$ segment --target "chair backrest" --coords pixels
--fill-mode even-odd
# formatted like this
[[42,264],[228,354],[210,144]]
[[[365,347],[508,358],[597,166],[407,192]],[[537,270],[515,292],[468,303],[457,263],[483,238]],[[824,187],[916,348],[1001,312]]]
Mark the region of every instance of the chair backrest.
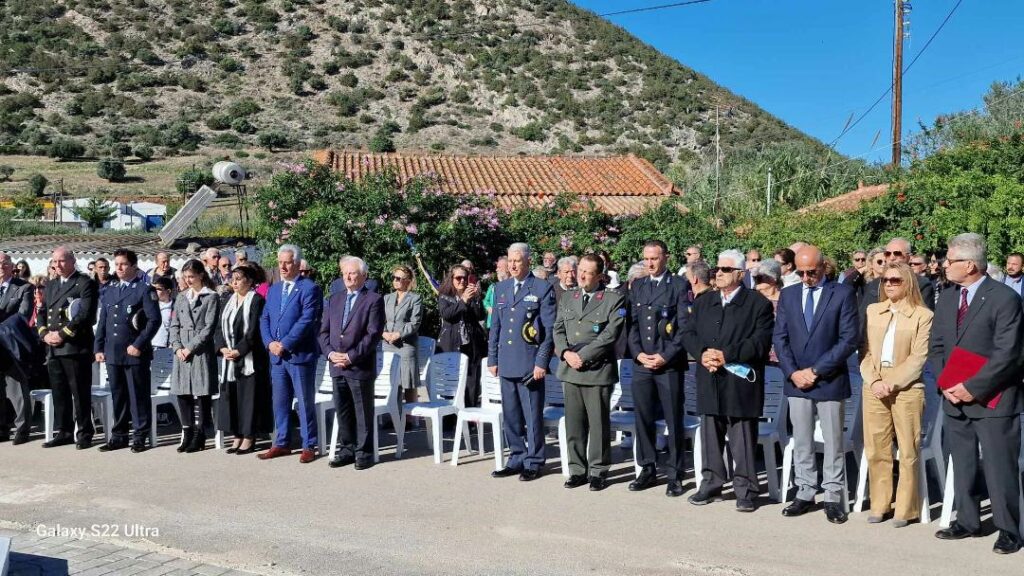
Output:
[[171,378],[173,366],[174,354],[169,348],[159,348],[154,350],[151,368],[151,394],[155,394],[159,390],[170,390]]
[[321,356],[318,361],[316,368],[315,380],[318,384],[318,392],[324,394],[333,394],[333,380],[330,374],[327,359]]
[[548,371],[544,379],[545,391],[545,406],[564,406],[564,392],[561,381],[557,376],[557,369],[560,361],[556,358],[552,357],[549,363]]
[[450,400],[458,407],[464,407],[464,398],[469,362],[467,355],[457,352],[444,352],[435,354],[431,357],[427,380],[428,395],[431,401],[444,400]]
[[697,415],[697,390],[696,371],[694,363],[690,363],[684,377],[684,403],[685,413],[689,415]]
[[432,338],[424,336],[419,336],[417,340],[417,357],[418,369],[421,382],[425,381],[431,357],[434,355],[436,348],[436,340]]
[[106,363],[102,362],[103,363],[93,363],[92,368],[93,372],[92,376],[93,378],[93,386],[102,389],[109,389],[109,380]]
[[487,359],[486,357],[481,360],[481,408],[500,409],[502,401],[500,378],[492,375],[488,369],[487,364]]
[[619,359],[619,380],[613,392],[613,400],[618,394],[617,401],[612,401],[614,408],[620,410],[634,410],[634,403],[632,391],[633,359]]
[[378,354],[378,370],[374,385],[374,396],[377,398],[392,398],[394,394],[398,380],[400,368],[398,361],[401,358],[396,354],[392,352],[383,352]]
[[785,379],[781,369],[775,366],[765,366],[765,375],[764,402],[761,420],[774,423],[780,439],[786,439],[786,422],[788,411],[788,403],[784,394],[784,383]]
[[847,440],[852,440],[855,444],[859,445],[863,443],[863,436],[861,403],[862,397],[862,381],[859,377],[855,379],[851,378],[851,397],[845,402],[844,411],[844,435]]

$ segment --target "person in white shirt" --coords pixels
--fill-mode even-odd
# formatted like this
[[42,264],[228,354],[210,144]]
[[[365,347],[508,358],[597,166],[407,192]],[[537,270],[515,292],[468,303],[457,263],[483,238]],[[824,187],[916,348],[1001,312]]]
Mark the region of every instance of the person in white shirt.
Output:
[[154,348],[165,348],[169,347],[169,330],[171,322],[173,306],[173,284],[170,278],[165,276],[156,278],[152,284],[156,290],[161,317],[161,325],[153,339],[152,344]]

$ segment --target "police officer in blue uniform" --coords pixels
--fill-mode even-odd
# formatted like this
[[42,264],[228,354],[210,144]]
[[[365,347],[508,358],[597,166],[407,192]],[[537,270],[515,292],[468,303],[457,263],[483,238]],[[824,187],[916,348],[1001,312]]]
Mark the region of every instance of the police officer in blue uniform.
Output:
[[667,271],[668,249],[661,240],[650,240],[643,247],[643,261],[649,275],[633,283],[630,302],[629,353],[634,362],[632,389],[635,406],[637,462],[642,471],[629,486],[630,491],[641,491],[656,483],[656,449],[655,438],[659,404],[668,429],[668,459],[666,463],[667,495],[674,498],[683,494],[681,479],[685,469],[683,444],[684,388],[683,379],[687,366],[687,356],[683,346],[682,331],[688,314],[686,285],[683,280]]
[[508,263],[510,278],[498,283],[495,289],[495,299],[489,336],[488,365],[491,374],[500,378],[502,396],[503,430],[510,449],[510,456],[505,468],[491,473],[493,477],[506,477],[518,474],[521,481],[530,481],[540,477],[545,459],[545,439],[543,421],[544,395],[544,379],[553,351],[553,326],[556,314],[553,285],[530,274],[530,247],[524,243],[515,243],[508,248]]
[[120,249],[114,252],[115,278],[101,291],[99,316],[94,348],[96,362],[105,362],[114,406],[114,421],[111,438],[100,450],[105,452],[129,447],[129,421],[132,425],[131,452],[136,453],[145,451],[152,424],[150,377],[153,352],[151,342],[160,327],[161,319],[157,295],[153,287],[144,282],[138,273],[138,256],[132,250]]

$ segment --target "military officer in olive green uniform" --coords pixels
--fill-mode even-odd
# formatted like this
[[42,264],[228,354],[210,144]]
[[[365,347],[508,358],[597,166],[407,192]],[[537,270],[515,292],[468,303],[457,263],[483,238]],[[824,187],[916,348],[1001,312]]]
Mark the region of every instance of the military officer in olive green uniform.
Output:
[[566,429],[570,477],[565,483],[565,488],[574,488],[589,483],[592,492],[606,488],[606,474],[611,462],[609,410],[612,389],[618,378],[615,343],[624,326],[626,313],[624,296],[614,291],[607,291],[599,280],[604,270],[603,261],[595,255],[586,255],[580,261],[577,271],[579,288],[564,293],[559,303],[553,331],[555,351],[560,359],[557,374],[564,387]]

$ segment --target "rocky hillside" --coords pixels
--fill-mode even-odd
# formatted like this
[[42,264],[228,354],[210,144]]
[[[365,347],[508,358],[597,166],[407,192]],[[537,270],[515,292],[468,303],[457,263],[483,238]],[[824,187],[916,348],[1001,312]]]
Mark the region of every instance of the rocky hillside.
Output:
[[386,150],[391,148],[483,153],[604,153],[633,151],[663,167],[679,159],[690,161],[714,149],[716,104],[720,110],[721,145],[726,153],[771,142],[790,142],[821,151],[822,145],[605,21],[562,0],[3,0],[0,10],[0,151],[10,153],[119,157],[173,154],[203,146],[289,148],[337,146]]

